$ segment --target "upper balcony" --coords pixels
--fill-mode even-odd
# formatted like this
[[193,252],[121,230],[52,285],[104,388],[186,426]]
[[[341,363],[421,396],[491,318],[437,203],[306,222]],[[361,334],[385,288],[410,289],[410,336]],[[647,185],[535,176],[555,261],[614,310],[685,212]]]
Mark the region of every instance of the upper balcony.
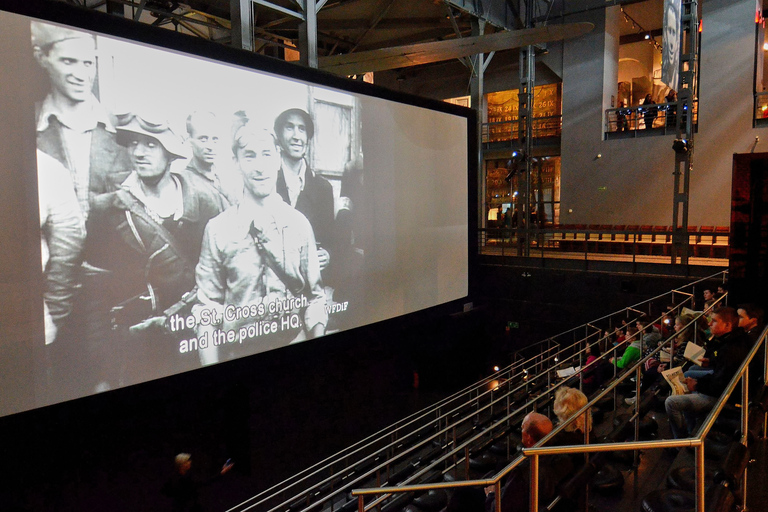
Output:
[[[630,138],[648,136],[676,134],[676,124],[679,106],[677,102],[672,103],[664,103],[609,109],[605,111],[605,139]],[[694,130],[697,131],[698,115],[698,101],[693,101],[693,122]],[[683,108],[681,123],[686,123],[687,108]]]

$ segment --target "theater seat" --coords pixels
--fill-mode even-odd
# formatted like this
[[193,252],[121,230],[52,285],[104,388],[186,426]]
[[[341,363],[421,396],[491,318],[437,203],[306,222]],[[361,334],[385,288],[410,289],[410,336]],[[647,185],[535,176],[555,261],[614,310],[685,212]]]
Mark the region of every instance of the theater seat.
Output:
[[735,487],[741,479],[749,461],[749,449],[741,443],[734,442],[729,445],[727,453],[721,464],[721,469],[715,475],[714,480],[716,484],[726,484],[731,487]]
[[[696,472],[695,468],[691,466],[684,466],[673,469],[667,476],[667,487],[673,489],[686,490],[691,492],[695,489]],[[705,481],[709,483],[714,475],[713,468],[705,468]]]
[[494,456],[488,453],[483,453],[476,456],[470,457],[470,468],[474,469],[481,472],[490,470],[495,469],[498,463],[498,459]]
[[652,492],[645,496],[642,501],[641,508],[642,512],[694,512],[696,508],[695,496],[693,492],[678,490],[680,489],[661,489]]
[[643,439],[655,438],[659,427],[657,422],[652,416],[647,416],[640,421],[639,432],[640,438]]
[[733,494],[729,488],[723,485],[717,485],[706,493],[706,512],[729,512],[734,510],[735,498]]
[[434,490],[431,490],[424,494],[418,496],[413,500],[412,505],[417,507],[425,512],[436,512],[447,506],[448,500],[448,495],[446,491],[442,489],[438,489]]
[[591,485],[594,490],[602,494],[611,494],[619,491],[623,488],[624,482],[624,477],[620,470],[611,464],[605,464],[597,473],[593,479]]

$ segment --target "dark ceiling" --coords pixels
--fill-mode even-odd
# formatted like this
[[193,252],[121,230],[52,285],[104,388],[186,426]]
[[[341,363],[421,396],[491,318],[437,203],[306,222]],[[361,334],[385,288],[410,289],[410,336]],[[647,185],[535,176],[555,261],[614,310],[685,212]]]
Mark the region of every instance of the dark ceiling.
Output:
[[[520,0],[370,0],[328,0],[318,13],[318,52],[320,56],[363,51],[414,43],[444,40],[470,35],[472,15],[460,8],[491,11],[505,8],[511,14],[507,27],[522,27],[518,11]],[[187,31],[225,43],[230,41],[229,31],[230,9],[231,0],[109,0],[63,0],[102,9],[108,2],[119,7],[130,6],[125,11],[129,16],[141,8],[144,14],[141,20],[160,25],[178,26],[180,20]],[[568,15],[620,4],[626,13],[620,28],[622,37],[638,36],[643,31],[659,33],[661,26],[663,0],[534,0],[535,6],[534,15],[538,24],[568,22]],[[299,34],[299,19],[254,2],[253,7],[254,37],[254,50],[274,55],[287,46],[297,46]],[[294,11],[298,10],[297,0],[269,0],[272,4]],[[486,33],[496,31],[499,27],[487,24]]]

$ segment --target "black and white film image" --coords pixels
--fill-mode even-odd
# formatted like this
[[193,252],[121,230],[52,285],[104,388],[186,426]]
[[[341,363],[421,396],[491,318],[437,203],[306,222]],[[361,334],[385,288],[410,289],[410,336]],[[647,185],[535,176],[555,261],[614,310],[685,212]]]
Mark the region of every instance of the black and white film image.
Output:
[[32,57],[48,78],[48,93],[37,103],[37,151],[45,325],[45,362],[37,372],[38,387],[50,391],[47,403],[104,391],[292,344],[365,323],[354,315],[366,292],[358,283],[364,267],[366,238],[355,215],[363,194],[363,158],[359,99],[352,95],[43,22],[31,21]]
[[681,0],[665,0],[664,6],[663,25],[664,29],[663,42],[662,65],[662,81],[675,91],[679,89],[680,44],[681,30]]
[[13,237],[15,264],[0,268],[7,306],[0,327],[0,416],[136,384],[311,340],[318,348],[328,335],[395,318],[464,298],[468,295],[469,241],[469,120],[451,107],[432,108],[339,89],[0,11],[0,70],[0,97],[0,119],[17,119],[0,139],[0,175],[16,206],[0,208],[0,225]]

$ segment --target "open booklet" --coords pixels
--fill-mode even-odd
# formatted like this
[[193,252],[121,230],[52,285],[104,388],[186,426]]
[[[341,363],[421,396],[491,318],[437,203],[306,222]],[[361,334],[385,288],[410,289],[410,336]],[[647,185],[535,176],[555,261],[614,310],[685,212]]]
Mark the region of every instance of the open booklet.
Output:
[[580,366],[574,367],[572,366],[561,370],[557,370],[557,374],[558,378],[563,378],[568,377],[574,374],[580,370],[581,368]]
[[662,372],[662,376],[666,379],[673,391],[673,395],[682,395],[688,393],[688,389],[685,383],[683,373],[681,367],[675,367]]
[[685,349],[684,357],[692,362],[697,365],[701,365],[701,360],[704,356],[706,352],[706,349],[692,342],[688,342]]

